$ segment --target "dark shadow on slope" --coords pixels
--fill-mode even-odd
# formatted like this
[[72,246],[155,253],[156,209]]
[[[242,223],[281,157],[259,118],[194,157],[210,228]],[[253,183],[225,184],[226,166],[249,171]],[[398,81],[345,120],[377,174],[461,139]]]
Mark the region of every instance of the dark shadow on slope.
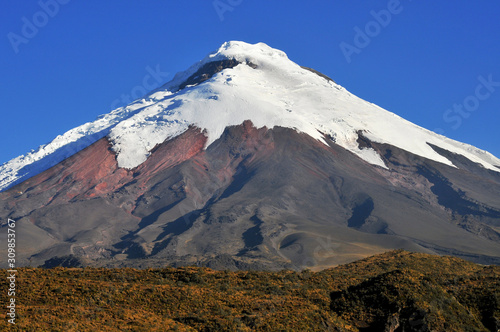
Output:
[[430,189],[437,197],[439,204],[461,215],[469,215],[496,218],[500,218],[500,211],[495,210],[484,206],[482,206],[477,203],[465,199],[465,194],[463,191],[454,189],[449,181],[439,173],[435,173],[427,168],[419,167],[418,169],[418,173],[426,178],[430,182],[433,184]]
[[[172,208],[179,203],[182,199],[176,201],[175,202],[164,207],[141,219],[141,221],[138,226],[138,231],[156,222],[160,216],[162,214],[166,212]],[[137,231],[133,233],[135,234]]]
[[[126,235],[122,237],[120,242],[113,245],[117,249],[122,250],[126,249],[126,253],[128,254],[128,258],[141,258],[146,256],[146,254],[140,245],[134,241],[136,236],[141,230],[150,225],[156,222],[160,216],[162,214],[169,210],[178,204],[181,201],[179,200],[175,202],[166,206],[143,218],[135,231],[130,232]],[[185,230],[180,230],[179,223],[174,222],[182,218],[180,218],[175,221],[167,225],[179,232],[179,234]],[[172,223],[176,224],[171,225]]]
[[255,214],[250,220],[254,222],[255,226],[251,228],[250,228],[245,232],[241,235],[243,235],[243,239],[246,247],[254,247],[258,245],[262,244],[264,239],[261,233],[261,229],[260,228],[263,223],[263,221],[259,219]]
[[[230,223],[234,221],[233,216],[226,215],[218,217],[213,217],[210,209],[214,203],[223,198],[228,197],[237,192],[246,184],[251,175],[244,166],[238,168],[230,185],[219,195],[219,191],[216,191],[210,199],[205,204],[202,208],[190,212],[169,223],[163,227],[163,230],[153,242],[157,242],[150,255],[155,255],[167,247],[172,240],[177,236],[187,231],[198,218],[203,218],[203,222],[207,224],[220,223]],[[252,219],[256,225],[245,232],[244,236],[245,240],[245,247],[255,246],[263,242],[263,238],[260,234],[260,224],[263,222],[257,219]],[[151,215],[150,223],[155,221],[155,215],[159,216],[162,212]]]
[[[167,247],[172,240],[174,236],[177,236],[187,231],[191,227],[193,223],[201,214],[201,210],[198,210],[188,213],[169,223],[164,227],[162,232],[158,236],[155,240],[156,243],[151,253],[151,257],[155,255]],[[169,235],[171,236],[167,239],[162,241],[160,240]]]
[[[430,143],[427,143],[431,148],[442,156],[446,158],[452,162],[457,168],[466,170],[472,173],[499,183],[500,183],[500,172],[492,170],[486,168],[482,165],[478,163],[474,162],[462,155],[454,153]],[[496,166],[494,167],[500,168],[500,167]]]
[[429,242],[422,241],[418,239],[412,238],[411,240],[422,247],[427,248],[431,250],[439,255],[446,256],[452,256],[456,257],[479,264],[486,265],[500,265],[500,257],[496,256],[491,256],[466,252],[462,251],[452,248],[443,247]]
[[131,245],[135,236],[140,231],[144,228],[152,224],[158,220],[159,216],[172,208],[180,202],[177,201],[164,207],[145,217],[141,219],[136,230],[129,232],[126,236],[121,237],[121,241],[114,245],[115,248],[120,249],[124,249]]
[[241,166],[237,171],[233,178],[233,180],[231,183],[224,191],[218,199],[219,200],[226,198],[241,190],[243,187],[249,180],[254,174],[254,172],[250,172],[243,166]]
[[71,255],[63,256],[56,256],[49,259],[44,262],[44,264],[39,266],[40,267],[49,269],[57,267],[74,268],[80,268],[85,267],[88,262],[82,257],[78,257],[74,255],[70,254]]
[[261,232],[261,226],[264,222],[260,219],[255,215],[249,219],[256,225],[246,230],[242,235],[243,240],[245,245],[244,248],[236,255],[239,256],[244,255],[245,253],[263,243],[264,239]]
[[[206,215],[205,220],[210,216],[209,208],[215,200],[215,196],[208,200],[204,207],[200,209],[192,211],[180,217],[164,226],[162,233],[161,232],[153,242],[161,241],[155,244],[155,246],[152,251],[150,255],[155,255],[168,246],[168,244],[172,241],[173,237],[181,234],[190,229],[193,224],[202,214]],[[167,239],[162,242],[161,240],[169,235],[172,235]]]
[[154,241],[158,241],[162,239],[168,235],[179,235],[188,230],[196,219],[201,215],[202,210],[195,210],[180,217],[164,226],[162,233],[160,233]]
[[350,219],[349,217],[348,223],[348,227],[355,228],[359,229],[365,224],[366,220],[372,212],[374,208],[374,203],[371,197],[369,197],[359,204],[356,204],[352,210],[352,215]]
[[[196,210],[178,218],[164,226],[162,231],[153,242],[162,241],[155,244],[155,246],[149,256],[153,256],[163,249],[169,244],[173,237],[181,234],[188,230],[196,219],[200,214],[202,210]],[[143,258],[147,256],[140,244],[134,241],[137,234],[142,228],[139,229],[126,235],[127,236],[122,237],[122,241],[114,245],[115,248],[122,250],[126,249],[126,252],[129,258]],[[154,213],[146,218],[151,218],[146,221],[145,227],[155,222],[159,216],[177,204],[176,202]],[[169,235],[171,235],[171,237],[163,241],[160,240]]]

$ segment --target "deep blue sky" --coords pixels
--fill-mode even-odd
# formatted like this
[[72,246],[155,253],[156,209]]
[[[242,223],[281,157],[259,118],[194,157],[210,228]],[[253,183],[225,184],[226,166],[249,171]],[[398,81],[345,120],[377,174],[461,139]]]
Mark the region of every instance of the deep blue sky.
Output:
[[[478,146],[500,157],[500,82],[500,39],[500,1],[385,1],[361,0],[357,1],[197,0],[172,1],[164,0],[131,1],[61,0],[56,13],[44,14],[43,3],[49,12],[55,0],[4,2],[0,17],[1,53],[0,76],[1,138],[0,163],[36,148],[68,130],[110,111],[113,106],[121,106],[120,98],[123,94],[140,93],[150,70],[158,69],[162,72],[157,79],[148,78],[145,85],[158,85],[172,79],[175,73],[185,69],[228,40],[241,40],[252,43],[261,41],[286,52],[292,61],[321,71],[355,94],[430,130],[439,129],[449,137]],[[390,17],[382,15],[385,24],[377,23],[373,14],[391,10]],[[356,35],[367,28],[370,40]],[[490,87],[481,86],[481,79],[494,81]],[[38,24],[37,32],[29,29],[32,23]],[[453,109],[454,104],[461,105],[463,110]],[[219,13],[213,4],[220,5]]]

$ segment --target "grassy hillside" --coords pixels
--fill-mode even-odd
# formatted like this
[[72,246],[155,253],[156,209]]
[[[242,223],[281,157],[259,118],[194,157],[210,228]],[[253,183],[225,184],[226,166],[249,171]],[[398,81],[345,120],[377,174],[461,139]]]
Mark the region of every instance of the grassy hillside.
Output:
[[[478,265],[455,258],[412,253],[401,251],[393,251],[349,264],[315,273],[309,271],[295,272],[219,271],[194,267],[139,270],[135,269],[65,268],[44,269],[36,268],[18,268],[17,290],[17,324],[9,329],[13,331],[261,331],[402,331],[496,331],[500,328],[500,267]],[[1,278],[0,301],[7,303],[7,278]],[[7,319],[0,321],[0,330],[8,330]]]

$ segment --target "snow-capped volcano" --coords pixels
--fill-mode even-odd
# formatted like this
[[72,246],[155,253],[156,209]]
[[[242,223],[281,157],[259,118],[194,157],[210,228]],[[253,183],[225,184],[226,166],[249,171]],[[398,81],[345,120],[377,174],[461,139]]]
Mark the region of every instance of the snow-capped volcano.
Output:
[[[261,43],[228,42],[186,71],[176,75],[172,81],[128,105],[101,116],[96,120],[71,130],[36,151],[14,159],[0,167],[0,220],[14,218],[19,241],[15,247],[19,264],[123,266],[205,265],[218,268],[324,268],[395,248],[459,256],[486,264],[500,263],[500,160],[487,152],[433,133],[353,95],[321,73],[294,63],[282,52]],[[0,241],[0,253],[8,247]]]
[[176,75],[172,81],[125,107],[116,109],[92,122],[71,130],[33,152],[10,161],[0,167],[0,189],[5,189],[54,165],[103,137],[108,136],[117,155],[118,165],[123,168],[132,169],[144,162],[155,146],[186,131],[191,125],[201,128],[208,137],[207,147],[220,137],[226,127],[240,124],[249,119],[258,128],[286,127],[305,133],[322,142],[325,135],[332,138],[335,142],[371,164],[386,168],[381,156],[369,147],[360,147],[357,141],[360,134],[374,142],[390,144],[415,154],[447,165],[454,166],[450,160],[435,151],[430,144],[461,155],[491,170],[499,171],[500,160],[489,153],[431,132],[407,121],[394,114],[355,96],[333,81],[289,60],[285,53],[261,43],[253,45],[237,41],[225,42],[216,52],[210,54],[187,70]]

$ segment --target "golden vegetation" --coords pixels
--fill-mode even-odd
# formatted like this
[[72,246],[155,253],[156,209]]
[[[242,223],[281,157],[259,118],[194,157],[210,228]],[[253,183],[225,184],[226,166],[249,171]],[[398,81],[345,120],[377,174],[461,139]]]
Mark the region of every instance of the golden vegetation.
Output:
[[[9,326],[11,331],[385,331],[496,331],[500,326],[500,267],[478,265],[455,258],[412,253],[401,251],[394,251],[338,267],[314,273],[307,270],[302,272],[218,271],[196,267],[153,269],[56,268],[52,269],[30,268],[18,268],[16,307],[18,315],[15,326]],[[0,330],[8,330],[7,318],[0,322]],[[7,293],[2,291],[0,297],[1,303],[7,303]],[[0,289],[7,290],[7,280],[2,277]]]

